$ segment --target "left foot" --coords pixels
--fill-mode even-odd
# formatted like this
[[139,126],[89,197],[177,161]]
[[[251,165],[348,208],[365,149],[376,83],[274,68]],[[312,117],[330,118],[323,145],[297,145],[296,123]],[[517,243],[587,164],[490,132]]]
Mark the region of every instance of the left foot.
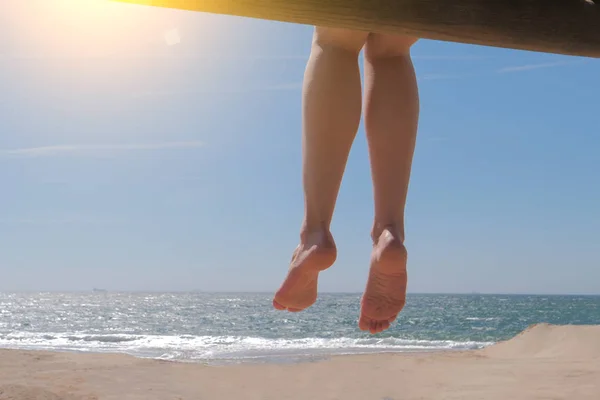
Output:
[[273,302],[274,309],[283,310],[287,310],[293,312],[299,312],[311,306],[317,300],[317,290],[318,276],[320,272],[330,267],[334,262],[337,254],[335,244],[331,235],[328,231],[321,231],[308,235],[296,249],[293,254],[288,274],[279,290],[276,293]]
[[406,269],[407,259],[407,252],[401,240],[389,229],[385,229],[374,244],[368,281],[361,303],[361,312],[359,320],[359,329],[367,330],[374,334],[388,329],[404,306],[405,302],[407,283],[407,273]]

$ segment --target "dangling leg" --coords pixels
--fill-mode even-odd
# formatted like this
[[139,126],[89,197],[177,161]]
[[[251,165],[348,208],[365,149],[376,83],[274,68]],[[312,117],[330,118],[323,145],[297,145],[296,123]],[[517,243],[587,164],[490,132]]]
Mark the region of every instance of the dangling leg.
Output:
[[361,303],[360,328],[375,333],[387,329],[404,306],[407,286],[407,254],[404,244],[404,212],[415,145],[419,110],[418,89],[409,50],[416,40],[415,38],[377,34],[371,34],[367,40],[365,51],[365,121],[371,164],[374,193],[375,214],[372,235],[374,243],[368,280]]
[[318,273],[332,265],[336,257],[336,247],[330,231],[331,220],[347,159],[360,122],[361,106],[361,89],[358,56],[369,33],[329,28],[316,28],[310,58],[305,72],[303,92],[303,181],[305,201],[305,214],[300,234],[300,243],[294,252],[288,274],[273,301],[274,307],[281,310],[298,311],[305,309],[316,301]]

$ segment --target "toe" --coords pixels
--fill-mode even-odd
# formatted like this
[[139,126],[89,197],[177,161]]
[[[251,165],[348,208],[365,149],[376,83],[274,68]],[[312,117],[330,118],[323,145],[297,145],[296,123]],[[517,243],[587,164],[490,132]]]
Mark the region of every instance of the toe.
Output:
[[378,322],[376,321],[371,321],[370,325],[369,330],[371,334],[376,334],[377,332],[377,326]]
[[380,324],[379,321],[374,321],[373,324],[373,331],[374,333],[378,333],[380,328]]
[[286,308],[286,307],[282,305],[275,300],[273,300],[273,305],[275,309],[280,310],[285,310]]
[[369,318],[364,316],[365,315],[361,315],[359,319],[358,324],[360,330],[365,331],[370,329],[370,324],[371,322]]

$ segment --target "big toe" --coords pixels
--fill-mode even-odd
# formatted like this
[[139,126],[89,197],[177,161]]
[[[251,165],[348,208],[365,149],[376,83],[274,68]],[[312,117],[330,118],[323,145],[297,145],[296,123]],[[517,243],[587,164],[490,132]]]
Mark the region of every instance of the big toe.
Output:
[[272,302],[274,308],[278,310],[286,310],[290,312],[300,312],[307,308],[308,306],[305,307],[301,305],[295,304],[283,305],[291,302],[282,301],[281,298],[279,301],[277,296],[276,295]]
[[284,310],[287,308],[281,304],[274,299],[272,303],[273,303],[273,307],[278,310]]
[[364,315],[361,314],[361,315],[358,322],[359,329],[363,331],[366,331],[370,329],[372,320],[368,317]]

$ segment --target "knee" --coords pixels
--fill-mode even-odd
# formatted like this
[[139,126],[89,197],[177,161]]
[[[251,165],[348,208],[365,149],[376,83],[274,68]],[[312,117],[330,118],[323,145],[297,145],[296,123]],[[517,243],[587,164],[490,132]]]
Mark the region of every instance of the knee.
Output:
[[345,29],[324,27],[316,27],[313,40],[313,47],[315,46],[325,51],[330,50],[347,52],[358,56],[364,45],[369,35],[368,32],[357,31]]
[[401,57],[410,57],[410,50],[412,46],[419,39],[414,37],[394,35],[373,33],[369,35],[366,41],[365,52],[365,58],[368,60],[375,60],[384,58]]

